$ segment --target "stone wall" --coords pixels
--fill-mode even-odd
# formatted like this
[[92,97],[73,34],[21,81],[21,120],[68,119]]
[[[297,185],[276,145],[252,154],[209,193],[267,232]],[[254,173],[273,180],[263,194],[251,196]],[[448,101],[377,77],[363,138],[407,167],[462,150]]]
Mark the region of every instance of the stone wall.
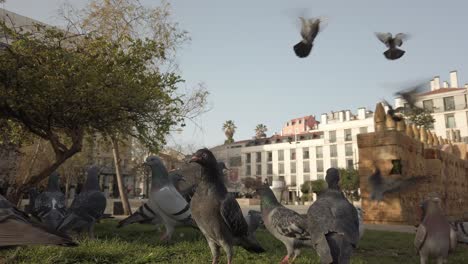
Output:
[[[374,117],[375,125],[375,133],[358,134],[360,184],[362,201],[362,207],[365,212],[364,219],[365,223],[409,224],[413,225],[419,223],[419,204],[430,192],[436,192],[441,196],[446,214],[452,220],[463,219],[468,211],[468,172],[467,145],[463,143],[457,143],[442,138],[423,128],[419,128],[413,125],[406,125],[405,121],[395,122],[385,111],[380,102],[376,108]],[[406,178],[418,176],[427,176],[427,178],[397,193],[386,195],[384,200],[378,203],[369,199],[368,177],[374,172],[375,167],[379,168],[383,177]],[[401,175],[389,174],[398,161],[401,165]]]

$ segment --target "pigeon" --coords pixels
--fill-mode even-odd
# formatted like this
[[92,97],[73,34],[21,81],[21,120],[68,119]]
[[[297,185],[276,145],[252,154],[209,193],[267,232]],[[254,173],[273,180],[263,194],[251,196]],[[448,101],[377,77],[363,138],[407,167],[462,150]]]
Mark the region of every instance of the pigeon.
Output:
[[10,203],[10,202],[0,195],[0,248],[13,246],[32,245],[38,244],[49,245],[76,246],[77,244],[69,237],[65,234],[49,229],[44,225],[32,222],[28,217],[27,214],[19,210]]
[[436,195],[431,195],[423,204],[424,219],[418,227],[414,242],[416,249],[420,257],[420,263],[423,264],[428,263],[430,257],[437,259],[437,263],[446,263],[448,255],[450,252],[454,251],[457,243],[457,235],[455,231],[451,226],[443,212],[441,206],[441,199]]
[[89,237],[93,239],[94,237],[94,226],[97,221],[98,220],[103,217],[107,202],[104,193],[100,191],[98,178],[100,171],[97,166],[91,166],[87,171],[87,179],[81,192],[74,199],[64,219],[58,227],[57,229],[61,231],[76,230],[81,233],[85,229],[87,229]]
[[[158,213],[155,210],[151,209],[147,202],[146,202],[137,209],[133,214],[122,220],[118,224],[117,229],[134,223],[147,224],[152,224],[157,225],[162,224],[162,220]],[[179,181],[185,181],[184,177],[177,173],[170,173],[169,176],[173,185],[176,186]],[[192,195],[193,195],[190,188],[189,191],[182,195],[189,204]]]
[[456,231],[457,237],[457,241],[461,243],[468,244],[468,222],[458,221],[454,221],[456,222],[451,222],[452,228]]
[[340,178],[338,169],[333,168],[329,168],[326,173],[326,180],[328,185],[328,189],[324,190],[310,207],[307,212],[308,232],[311,237],[313,245],[319,256],[322,263],[349,263],[354,248],[357,247],[359,239],[359,223],[357,209],[346,199],[339,186],[339,182]]
[[160,216],[165,227],[166,231],[160,238],[161,241],[170,241],[176,226],[186,225],[196,227],[196,226],[191,217],[191,212],[190,205],[184,197],[178,192],[170,178],[166,168],[161,160],[155,156],[149,156],[146,160],[145,164],[151,167],[152,175],[151,192],[147,204],[150,209]]
[[307,230],[307,221],[305,217],[285,207],[278,202],[273,192],[268,185],[263,185],[257,190],[261,197],[261,202],[260,204],[262,217],[266,228],[271,234],[285,245],[287,252],[286,256],[280,262],[285,264],[290,262],[292,262],[299,256],[301,247],[312,247],[311,238]]
[[403,40],[407,40],[408,36],[407,34],[399,33],[394,36],[393,38],[391,33],[375,33],[377,37],[381,42],[385,44],[388,49],[388,50],[383,53],[385,57],[389,60],[395,60],[401,58],[405,53],[405,51],[398,48],[397,49],[397,45],[399,47],[403,44]]
[[294,46],[294,51],[296,55],[300,58],[304,58],[308,56],[312,49],[314,41],[316,37],[320,30],[320,26],[321,20],[317,18],[306,19],[302,17],[298,17],[300,18],[302,24],[300,33],[302,37],[302,40]]
[[236,244],[251,252],[260,253],[265,251],[251,235],[249,232],[248,226],[242,214],[241,208],[233,195],[228,195],[227,189],[222,180],[223,176],[218,168],[216,159],[211,151],[205,148],[197,151],[192,157],[190,162],[198,163],[202,168],[201,182],[198,185],[191,202],[192,216],[200,230],[206,238],[212,254],[213,262],[218,264],[221,246],[227,254],[228,264],[232,264],[233,252],[233,245]]
[[382,201],[387,193],[388,194],[398,192],[404,189],[412,186],[416,183],[420,182],[420,181],[428,178],[425,176],[418,176],[412,177],[405,179],[383,178],[379,169],[377,167],[374,173],[368,178],[368,182],[370,186],[371,191],[370,195],[370,199],[373,200]]
[[53,172],[49,177],[48,185],[46,191],[37,196],[34,202],[34,210],[43,223],[52,229],[56,229],[63,219],[66,213],[65,196],[60,190],[59,185],[59,175],[57,172]]
[[363,213],[364,213],[362,209],[360,207],[356,207],[357,213],[358,211],[359,227],[359,239],[363,239],[362,238],[364,234],[365,229],[363,219]]
[[405,106],[398,107],[394,109],[386,100],[382,100],[383,104],[388,107],[388,111],[387,112],[392,118],[395,122],[397,122],[403,120],[403,116],[401,115],[405,114],[405,111],[419,108],[421,108],[415,105],[415,104],[418,98],[418,94],[420,94],[424,88],[426,84],[419,84],[417,85],[412,87],[408,89],[400,91],[395,93],[395,96],[400,97],[407,103],[408,103],[408,108],[403,107]]
[[38,216],[36,211],[35,210],[35,201],[39,193],[37,189],[38,188],[33,187],[28,190],[29,201],[28,205],[25,206],[25,213],[29,214],[30,215],[39,221],[40,221],[40,218]]
[[254,210],[249,210],[247,215],[244,217],[248,225],[249,229],[249,233],[254,233],[259,227],[264,226],[264,223],[262,217],[261,212]]

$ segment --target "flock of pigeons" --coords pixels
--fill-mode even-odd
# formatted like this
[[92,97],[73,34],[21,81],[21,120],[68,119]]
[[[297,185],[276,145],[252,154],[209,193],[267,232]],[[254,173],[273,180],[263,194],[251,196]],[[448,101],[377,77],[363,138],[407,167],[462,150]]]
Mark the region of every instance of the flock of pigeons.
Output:
[[[316,18],[306,19],[302,17],[298,17],[300,18],[302,24],[300,33],[303,39],[293,47],[295,53],[299,58],[303,58],[307,57],[310,53],[313,47],[313,43],[321,28],[320,26],[322,22],[322,19]],[[403,40],[407,41],[409,35],[402,33],[398,33],[393,37],[391,33],[376,33],[377,38],[383,43],[385,44],[388,49],[383,53],[385,57],[389,60],[395,60],[401,58],[405,53],[405,51],[398,48],[403,45]]]

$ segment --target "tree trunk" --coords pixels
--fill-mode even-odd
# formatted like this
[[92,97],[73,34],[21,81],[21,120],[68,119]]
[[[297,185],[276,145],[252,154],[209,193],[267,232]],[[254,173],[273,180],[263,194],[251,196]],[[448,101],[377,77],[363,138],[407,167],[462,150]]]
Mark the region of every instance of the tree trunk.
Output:
[[111,140],[113,148],[113,152],[115,167],[116,175],[118,186],[118,188],[124,212],[125,215],[129,215],[131,214],[131,210],[128,199],[126,190],[123,182],[123,178],[121,172],[121,159],[120,157],[118,143],[116,138],[112,137]]

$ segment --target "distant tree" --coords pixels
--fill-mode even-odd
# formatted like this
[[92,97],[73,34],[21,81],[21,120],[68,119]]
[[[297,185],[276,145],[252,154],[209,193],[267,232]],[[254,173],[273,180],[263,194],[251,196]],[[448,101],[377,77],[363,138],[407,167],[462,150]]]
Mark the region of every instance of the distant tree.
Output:
[[255,138],[257,139],[264,138],[266,137],[266,133],[268,129],[267,129],[266,125],[262,124],[258,124],[255,129]]
[[301,199],[304,201],[307,199],[310,201],[312,200],[313,186],[313,182],[311,181],[305,181],[301,186],[301,192],[303,193],[303,197],[305,197]]
[[318,194],[322,193],[327,187],[327,185],[326,181],[322,179],[318,179],[311,182],[312,186],[312,192]]
[[233,136],[237,128],[233,121],[231,120],[227,120],[223,125],[223,127],[222,128],[227,138],[225,141],[225,144],[229,144],[234,142]]
[[245,179],[244,177],[241,181],[243,185],[243,191],[247,196],[252,197],[256,189],[261,186],[262,182],[261,183],[261,178],[247,177]]
[[339,169],[340,173],[340,186],[346,197],[350,200],[359,200],[359,196],[358,191],[360,185],[360,181],[358,171],[353,168],[343,169],[345,168],[341,168]]
[[405,110],[405,115],[408,120],[412,123],[418,126],[423,127],[427,129],[433,128],[433,124],[435,123],[435,120],[429,111],[425,109],[417,107],[409,109]]

